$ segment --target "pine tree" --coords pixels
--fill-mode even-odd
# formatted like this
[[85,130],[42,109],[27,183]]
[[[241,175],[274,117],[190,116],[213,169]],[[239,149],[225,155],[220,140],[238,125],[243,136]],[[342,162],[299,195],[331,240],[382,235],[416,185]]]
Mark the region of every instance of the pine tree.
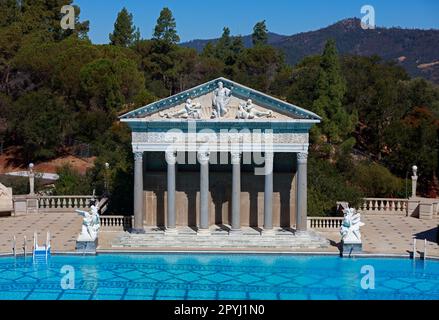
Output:
[[268,31],[266,25],[265,20],[264,20],[255,24],[254,29],[253,27],[252,41],[254,46],[267,44],[268,38]]
[[329,143],[338,143],[342,141],[353,131],[354,119],[343,107],[343,99],[346,92],[346,81],[342,74],[336,44],[334,40],[329,40],[326,44],[321,60],[320,67],[320,72],[317,83],[317,93],[318,97],[313,104],[313,110],[323,118],[320,134],[325,135]]
[[138,32],[133,24],[133,18],[132,14],[130,14],[126,8],[123,8],[118,14],[116,21],[114,25],[114,29],[113,33],[108,36],[112,45],[127,47],[134,43],[136,39],[139,35],[138,36]]
[[174,44],[179,42],[180,40],[176,30],[176,23],[171,10],[166,7],[161,10],[158,20],[157,18],[157,23],[154,30],[154,39],[163,41],[169,44]]

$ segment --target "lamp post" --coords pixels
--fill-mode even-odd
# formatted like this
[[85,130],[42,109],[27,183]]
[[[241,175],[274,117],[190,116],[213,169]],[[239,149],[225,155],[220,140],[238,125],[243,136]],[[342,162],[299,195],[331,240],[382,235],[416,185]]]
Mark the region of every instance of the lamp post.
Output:
[[29,165],[29,175],[28,173],[29,178],[30,194],[30,195],[34,195],[35,193],[34,187],[35,183],[35,176],[34,169],[34,165],[35,164],[31,163]]

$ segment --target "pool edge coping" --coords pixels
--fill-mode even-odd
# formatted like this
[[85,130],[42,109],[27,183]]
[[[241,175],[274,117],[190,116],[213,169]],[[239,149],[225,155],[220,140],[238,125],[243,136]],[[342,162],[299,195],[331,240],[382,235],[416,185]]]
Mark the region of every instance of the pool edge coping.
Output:
[[[340,253],[334,252],[322,252],[304,251],[300,252],[282,251],[253,251],[249,250],[243,251],[233,251],[211,250],[131,250],[122,251],[118,250],[110,250],[100,249],[95,252],[59,251],[55,251],[50,254],[53,256],[86,256],[109,255],[126,255],[130,254],[134,255],[151,254],[204,254],[251,255],[271,255],[294,256],[336,256],[340,257]],[[409,254],[370,253],[359,253],[352,256],[351,258],[401,258],[413,260]],[[5,257],[14,257],[14,254],[10,253],[0,253],[0,258]],[[439,261],[439,256],[427,256],[427,260],[434,260]],[[23,253],[16,254],[16,257],[24,257]],[[32,254],[30,254],[25,256],[31,258],[32,258]],[[423,261],[423,259],[419,258],[417,260]]]

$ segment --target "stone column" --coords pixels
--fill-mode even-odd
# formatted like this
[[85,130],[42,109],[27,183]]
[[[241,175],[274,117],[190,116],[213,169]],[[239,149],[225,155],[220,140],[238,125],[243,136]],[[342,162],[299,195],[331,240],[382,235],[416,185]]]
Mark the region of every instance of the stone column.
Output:
[[296,231],[307,231],[307,161],[308,153],[297,153],[297,198],[296,196],[297,205]]
[[209,156],[210,156],[209,152],[202,151],[204,152],[198,152],[198,160],[200,164],[200,223],[199,227],[198,234],[209,234]]
[[175,203],[176,185],[176,153],[167,151],[165,156],[167,163],[167,226],[166,233],[176,233],[176,207]]
[[273,153],[265,153],[265,169],[264,167],[265,175],[264,200],[264,222],[263,233],[268,234],[273,234],[273,175],[273,157],[274,157]]
[[417,166],[414,165],[412,168],[413,172],[412,181],[412,193],[411,197],[414,198],[416,197],[417,185],[417,178],[418,180],[417,171],[418,170]]
[[31,163],[29,165],[29,175],[28,173],[29,179],[29,187],[30,191],[29,194],[31,195],[35,195],[34,184],[35,186],[35,178],[34,165],[35,164]]
[[135,162],[134,165],[134,225],[133,232],[138,233],[144,233],[143,220],[143,152],[135,152],[134,155]]
[[232,214],[231,233],[237,234],[241,232],[240,200],[241,190],[241,168],[240,164],[241,160],[241,153],[237,152],[231,152],[231,160],[233,169],[232,170]]

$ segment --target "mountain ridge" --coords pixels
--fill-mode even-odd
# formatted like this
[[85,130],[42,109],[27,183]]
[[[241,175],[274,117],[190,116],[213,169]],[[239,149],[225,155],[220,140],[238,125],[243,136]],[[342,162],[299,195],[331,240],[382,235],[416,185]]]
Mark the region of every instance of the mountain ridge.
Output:
[[[403,67],[412,77],[422,77],[439,84],[439,29],[411,29],[396,27],[380,27],[364,30],[361,26],[361,20],[357,18],[347,18],[339,21],[324,28],[295,34],[288,36],[269,32],[268,43],[284,52],[287,63],[294,65],[307,56],[321,54],[327,40],[331,38],[335,39],[340,54],[347,55],[352,54],[366,56],[377,55],[387,61],[393,61]],[[198,39],[180,44],[183,46],[193,48],[200,52],[208,42],[215,42],[219,39],[203,40]],[[242,37],[245,47],[251,47],[251,34]]]

